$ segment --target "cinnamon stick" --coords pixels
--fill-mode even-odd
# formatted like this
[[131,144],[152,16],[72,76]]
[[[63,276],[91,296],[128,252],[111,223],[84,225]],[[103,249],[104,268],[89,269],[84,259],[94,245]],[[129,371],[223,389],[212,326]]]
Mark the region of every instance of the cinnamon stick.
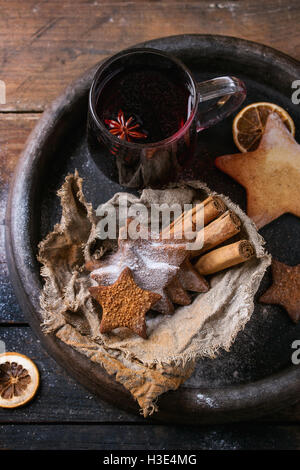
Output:
[[182,237],[187,236],[187,232],[191,233],[196,231],[197,225],[197,220],[201,220],[200,217],[203,217],[203,225],[206,225],[226,211],[226,206],[220,197],[216,196],[210,196],[202,202],[193,207],[192,209],[182,214],[170,224],[170,226],[164,228],[161,233],[162,236],[169,234],[171,237],[178,238],[177,234],[179,233]]
[[192,248],[188,247],[188,251],[190,252],[190,258],[206,252],[210,250],[216,246],[231,238],[235,235],[240,231],[241,224],[240,220],[236,214],[231,211],[227,211],[219,217],[206,226],[200,231],[198,233],[195,241],[189,244]]
[[202,275],[214,274],[215,273],[223,270],[246,261],[253,257],[255,252],[252,244],[247,240],[241,240],[232,244],[218,248],[206,254],[200,258],[194,266],[197,271]]

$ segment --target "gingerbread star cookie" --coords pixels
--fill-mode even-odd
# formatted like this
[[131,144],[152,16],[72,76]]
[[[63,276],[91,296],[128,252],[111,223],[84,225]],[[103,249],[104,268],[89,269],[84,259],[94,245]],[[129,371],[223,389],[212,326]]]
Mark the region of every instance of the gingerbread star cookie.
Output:
[[272,112],[268,118],[263,136],[258,147],[255,151],[237,154],[231,154],[218,157],[215,161],[216,166],[244,186],[247,192],[247,212],[259,228],[269,223],[283,214],[288,212],[300,217],[300,147],[277,114]]
[[88,288],[91,294],[102,307],[103,312],[100,327],[101,333],[106,333],[118,327],[126,327],[143,338],[147,338],[145,317],[146,313],[161,297],[159,294],[146,290],[140,288],[135,282],[128,267],[123,270],[115,283],[109,286],[97,286]]
[[280,262],[276,260],[272,260],[272,269],[273,283],[269,289],[260,297],[259,301],[263,303],[272,304],[278,304],[284,307],[287,311],[292,320],[296,323],[300,320],[300,264],[293,267]]
[[141,227],[140,231],[144,238],[132,239],[125,236],[123,227],[120,231],[118,242],[118,251],[104,259],[94,264],[94,270],[92,265],[85,267],[92,269],[91,278],[100,284],[105,285],[114,283],[125,267],[129,267],[132,273],[134,280],[140,288],[160,294],[160,299],[153,307],[153,309],[164,314],[172,314],[174,311],[174,306],[167,293],[166,287],[179,271],[181,265],[188,254],[184,245],[164,242],[158,239],[152,239],[147,228]]

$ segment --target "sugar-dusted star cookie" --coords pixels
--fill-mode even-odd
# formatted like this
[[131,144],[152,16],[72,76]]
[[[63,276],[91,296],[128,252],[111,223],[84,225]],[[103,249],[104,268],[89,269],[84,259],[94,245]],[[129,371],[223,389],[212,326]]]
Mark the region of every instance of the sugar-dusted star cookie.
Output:
[[237,154],[231,154],[218,157],[215,161],[216,166],[244,186],[247,192],[247,212],[259,228],[269,223],[283,214],[288,212],[300,217],[300,147],[277,114],[273,112],[268,118],[264,134],[258,147],[255,151]]
[[140,227],[141,234],[143,231],[143,238],[132,239],[128,237],[124,231],[126,227],[122,227],[120,231],[118,242],[118,251],[114,253],[106,258],[95,263],[93,268],[93,263],[89,263],[86,267],[91,270],[91,278],[102,285],[113,284],[125,267],[129,267],[132,273],[133,278],[139,287],[160,294],[160,299],[153,307],[152,309],[164,314],[170,314],[174,313],[174,306],[170,299],[166,290],[166,287],[176,275],[179,271],[181,266],[188,254],[184,245],[172,243],[164,242],[156,238],[151,238],[151,234],[147,227]]
[[91,294],[102,307],[103,312],[100,327],[101,333],[106,333],[118,327],[126,327],[140,336],[145,339],[147,339],[145,317],[146,313],[162,296],[158,294],[141,288],[135,283],[130,270],[128,267],[123,270],[115,283],[109,286],[97,286],[88,288]]
[[300,264],[292,267],[273,259],[272,264],[272,269],[273,283],[269,289],[260,297],[259,301],[263,303],[272,304],[278,304],[284,307],[287,311],[292,320],[296,323],[300,320]]

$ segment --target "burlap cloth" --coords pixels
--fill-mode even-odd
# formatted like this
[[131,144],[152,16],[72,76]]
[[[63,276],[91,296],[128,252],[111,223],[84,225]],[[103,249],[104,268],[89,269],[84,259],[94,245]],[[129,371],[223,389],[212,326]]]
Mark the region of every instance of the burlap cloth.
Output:
[[[44,331],[55,335],[61,340],[103,367],[130,391],[139,404],[145,417],[157,410],[156,400],[159,395],[169,390],[175,390],[192,374],[197,358],[206,357],[214,358],[220,347],[228,351],[237,334],[249,320],[254,308],[253,298],[265,271],[271,261],[263,247],[264,242],[247,216],[227,198],[222,196],[227,206],[237,214],[242,222],[243,228],[239,238],[248,238],[255,246],[256,258],[214,276],[210,280],[211,288],[208,292],[197,295],[191,305],[177,308],[173,316],[156,315],[147,321],[147,330],[149,338],[145,340],[126,329],[118,329],[107,335],[100,335],[100,309],[91,298],[88,288],[91,284],[84,264],[93,254],[100,257],[117,242],[102,241],[96,238],[96,225],[98,220],[91,205],[86,202],[82,190],[82,182],[77,173],[68,175],[58,194],[61,200],[62,210],[61,220],[40,244],[38,258],[42,265],[41,274],[45,281],[40,299]],[[148,206],[152,203],[175,203],[186,204],[202,200],[211,193],[202,182],[193,181],[167,190],[144,190],[140,198],[127,194],[129,204],[139,201]],[[120,198],[124,198],[124,193],[118,193],[109,202],[116,205]]]

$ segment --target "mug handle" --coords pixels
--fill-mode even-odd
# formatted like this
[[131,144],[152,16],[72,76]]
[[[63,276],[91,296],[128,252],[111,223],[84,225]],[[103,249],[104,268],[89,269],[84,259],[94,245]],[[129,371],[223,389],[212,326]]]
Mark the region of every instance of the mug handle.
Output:
[[[203,82],[197,83],[197,91],[199,95],[198,121],[197,126],[197,132],[212,126],[216,124],[231,114],[242,104],[246,97],[246,87],[244,82],[235,77],[225,76],[216,78]],[[212,107],[202,113],[201,110],[201,102],[209,101],[217,98],[221,98]]]

